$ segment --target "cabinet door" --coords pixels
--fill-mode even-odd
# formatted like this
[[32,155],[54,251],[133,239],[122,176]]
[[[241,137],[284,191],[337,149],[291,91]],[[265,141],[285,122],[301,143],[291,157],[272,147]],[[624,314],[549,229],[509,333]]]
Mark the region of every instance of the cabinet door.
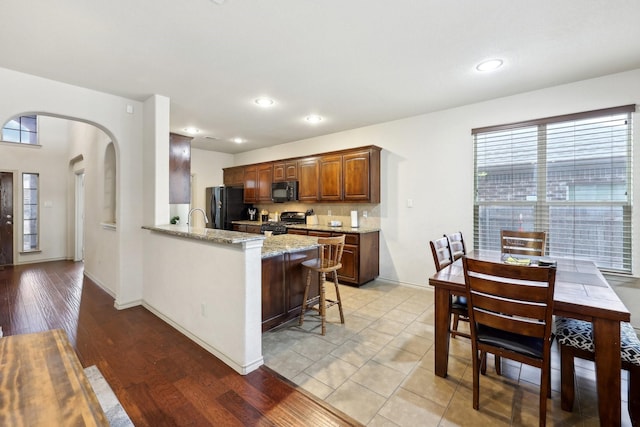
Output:
[[258,202],[271,202],[272,198],[271,193],[273,168],[272,164],[268,164],[259,166],[258,171],[258,197],[257,195]]
[[318,158],[307,158],[298,161],[299,197],[299,201],[318,201],[319,179],[319,162]]
[[345,244],[342,259],[342,268],[338,272],[338,278],[340,282],[347,282],[357,284],[359,279],[359,270],[358,266],[359,262],[359,248],[357,245]]
[[285,163],[285,171],[284,169],[285,176],[285,180],[288,181],[294,181],[298,179],[298,166],[297,161],[288,161],[286,162]]
[[263,331],[279,323],[284,320],[287,311],[286,307],[285,274],[284,270],[285,266],[284,255],[279,255],[262,259],[262,317]]
[[303,235],[307,235],[308,234],[306,230],[289,228],[287,230],[287,234]]
[[344,189],[344,200],[351,201],[368,201],[370,198],[370,152],[367,150],[343,155]]
[[261,226],[257,225],[246,225],[246,232],[248,233],[261,234]]
[[[302,267],[302,262],[309,259],[317,258],[319,255],[318,248],[304,251],[298,251],[287,254],[286,277],[286,287],[288,291],[287,304],[287,312],[290,316],[299,315],[304,295],[304,291],[306,286],[308,270]],[[319,279],[317,274],[312,273],[309,294],[309,299],[319,295]]]
[[231,168],[227,168],[223,169],[223,182],[225,186],[233,186],[244,185],[244,167],[235,167]]
[[232,227],[234,232],[235,231],[246,232],[247,230],[247,229],[246,225],[237,224],[233,224]]
[[273,181],[276,182],[286,181],[285,174],[285,163],[283,162],[277,162],[273,164]]
[[252,165],[244,167],[244,203],[256,203],[258,194],[258,172],[257,165]]
[[192,138],[176,134],[170,133],[170,140],[169,165],[170,166],[169,177],[169,204],[188,204],[191,202],[190,197],[191,192],[190,187],[190,165],[191,143]]
[[338,201],[342,200],[343,177],[342,176],[342,155],[321,156],[320,163],[320,201]]

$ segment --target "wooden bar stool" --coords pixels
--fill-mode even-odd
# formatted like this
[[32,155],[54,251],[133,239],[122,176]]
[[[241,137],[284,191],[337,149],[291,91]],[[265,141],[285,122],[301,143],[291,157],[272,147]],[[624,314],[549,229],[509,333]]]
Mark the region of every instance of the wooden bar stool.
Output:
[[[304,314],[306,310],[310,309],[318,311],[321,318],[322,332],[324,336],[326,332],[326,309],[337,304],[339,309],[341,323],[345,324],[342,305],[338,284],[337,272],[342,266],[341,261],[345,243],[345,235],[334,237],[318,237],[318,243],[322,245],[320,251],[320,258],[311,259],[303,262],[302,266],[308,270],[305,290],[302,305],[299,324],[302,325],[304,321]],[[336,296],[336,300],[328,300],[325,296],[325,289],[326,275],[332,272]],[[317,273],[320,277],[319,284],[319,297],[308,299],[309,290],[313,273]]]

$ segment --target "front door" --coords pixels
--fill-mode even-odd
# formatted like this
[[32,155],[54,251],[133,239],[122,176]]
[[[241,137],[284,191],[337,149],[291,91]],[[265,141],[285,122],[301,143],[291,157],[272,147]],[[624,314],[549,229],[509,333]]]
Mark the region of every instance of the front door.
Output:
[[7,265],[13,265],[13,225],[14,221],[13,214],[13,173],[7,172],[0,172],[0,266]]

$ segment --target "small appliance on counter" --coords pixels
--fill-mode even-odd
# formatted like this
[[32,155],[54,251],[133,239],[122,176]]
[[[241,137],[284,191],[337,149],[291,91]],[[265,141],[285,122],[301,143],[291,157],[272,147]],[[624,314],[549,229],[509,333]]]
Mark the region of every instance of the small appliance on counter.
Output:
[[263,209],[262,211],[261,209],[261,221],[264,222],[268,222],[269,220],[269,213],[267,210]]
[[256,221],[257,219],[257,209],[255,208],[249,208],[248,210],[249,220],[252,221]]
[[314,214],[314,212],[312,208],[305,213],[306,217],[306,224],[309,225],[318,225],[318,216]]

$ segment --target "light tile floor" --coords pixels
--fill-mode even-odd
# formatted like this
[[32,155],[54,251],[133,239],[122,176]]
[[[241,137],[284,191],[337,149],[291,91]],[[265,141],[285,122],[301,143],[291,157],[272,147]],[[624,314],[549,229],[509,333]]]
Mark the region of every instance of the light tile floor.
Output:
[[[319,319],[309,312],[302,327],[294,320],[263,334],[263,354],[267,366],[367,426],[538,426],[539,370],[510,361],[503,361],[503,376],[496,376],[491,360],[486,375],[480,379],[481,398],[479,412],[472,409],[472,382],[470,341],[460,337],[451,340],[448,377],[444,379],[434,375],[434,300],[432,290],[400,285],[377,280],[358,288],[340,285],[346,323],[340,324],[337,305],[328,310],[327,334],[321,337]],[[576,400],[572,414],[561,410],[559,397],[560,383],[558,354],[555,350],[552,365],[552,399],[548,401],[547,426],[598,426],[597,402],[592,362],[576,360],[577,381]],[[626,373],[622,373],[623,425],[630,425],[626,405]]]

